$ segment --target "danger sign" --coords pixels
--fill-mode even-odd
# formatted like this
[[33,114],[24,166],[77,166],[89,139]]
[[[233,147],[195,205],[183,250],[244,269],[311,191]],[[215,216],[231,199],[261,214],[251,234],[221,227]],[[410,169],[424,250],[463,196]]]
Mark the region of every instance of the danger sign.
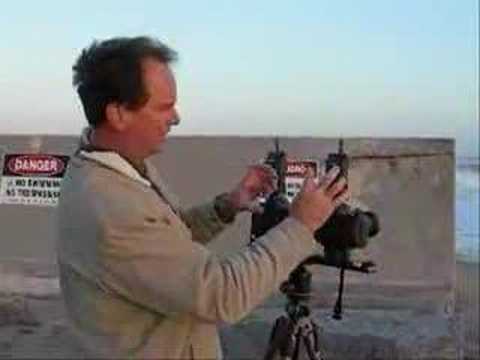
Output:
[[15,175],[25,176],[38,175],[53,176],[62,173],[65,168],[65,163],[63,160],[51,155],[23,155],[11,157],[7,162],[7,171]]
[[0,203],[5,204],[18,204],[48,206],[57,206],[60,195],[61,182],[69,160],[68,156],[61,155],[41,154],[7,154],[4,158],[0,188]]
[[311,171],[314,178],[318,178],[319,173],[319,169],[318,162],[313,160],[288,160],[287,165],[285,182],[286,188],[286,195],[287,199],[291,202],[301,188],[304,180],[309,170]]

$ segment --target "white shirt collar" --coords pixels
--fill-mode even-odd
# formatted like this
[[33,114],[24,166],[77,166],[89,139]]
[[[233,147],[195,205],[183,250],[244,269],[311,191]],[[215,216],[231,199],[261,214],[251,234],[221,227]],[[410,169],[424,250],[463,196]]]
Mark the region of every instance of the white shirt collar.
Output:
[[140,174],[132,165],[117,153],[113,152],[105,151],[93,151],[89,152],[81,150],[79,153],[82,157],[99,162],[100,163],[119,172],[132,179],[141,183],[146,186],[151,187],[151,182]]

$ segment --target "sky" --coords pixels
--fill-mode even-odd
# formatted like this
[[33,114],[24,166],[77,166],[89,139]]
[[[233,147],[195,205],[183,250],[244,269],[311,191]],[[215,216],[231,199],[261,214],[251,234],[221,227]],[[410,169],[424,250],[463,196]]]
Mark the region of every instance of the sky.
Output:
[[163,41],[179,52],[179,61],[174,66],[178,87],[178,105],[183,123],[173,131],[173,135],[233,135],[351,137],[444,137],[456,139],[458,155],[478,155],[479,110],[478,105],[478,80],[479,9],[478,0],[334,0],[150,1],[135,2],[105,1],[17,1],[2,2],[0,17],[2,36],[0,43],[0,134],[78,134],[86,124],[80,103],[72,86],[72,65],[81,50],[93,41],[118,36],[150,35]]

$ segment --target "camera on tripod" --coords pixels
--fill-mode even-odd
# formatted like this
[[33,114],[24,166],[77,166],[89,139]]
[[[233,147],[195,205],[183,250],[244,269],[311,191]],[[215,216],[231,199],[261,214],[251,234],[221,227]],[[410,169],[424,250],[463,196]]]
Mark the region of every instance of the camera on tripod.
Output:
[[[315,238],[324,248],[324,255],[313,255],[302,261],[289,275],[288,279],[280,287],[281,292],[285,294],[289,300],[286,306],[286,315],[281,316],[277,319],[271,332],[268,346],[264,359],[271,360],[279,358],[296,360],[306,358],[314,360],[324,360],[325,356],[320,344],[318,332],[320,328],[310,317],[311,312],[308,305],[311,294],[312,273],[305,266],[316,264],[336,267],[340,269],[340,280],[337,299],[334,309],[333,318],[338,320],[342,319],[342,297],[344,286],[344,275],[346,270],[370,273],[375,271],[375,263],[371,261],[364,261],[359,263],[352,261],[351,254],[354,249],[366,247],[370,238],[376,235],[379,231],[379,221],[377,215],[370,211],[365,211],[358,207],[344,203],[339,206],[325,223],[313,233]],[[260,214],[256,213],[252,214],[251,241],[261,236],[288,216],[290,204],[286,196],[287,154],[280,150],[278,139],[275,139],[275,150],[268,153],[265,163],[269,165],[276,171],[278,178],[277,190],[270,195],[263,203],[264,212]],[[334,166],[338,166],[340,170],[336,181],[342,176],[348,180],[349,159],[343,148],[343,140],[340,139],[338,151],[328,155],[326,162],[326,172]]]
[[[377,215],[370,211],[366,211],[345,203],[339,206],[325,224],[315,231],[314,237],[324,248],[324,256],[319,260],[321,264],[340,268],[344,268],[366,272],[372,271],[375,263],[368,261],[357,265],[350,258],[351,251],[358,248],[363,248],[368,244],[368,240],[379,232],[379,223]],[[278,178],[277,190],[266,199],[263,205],[263,214],[256,214],[252,215],[251,241],[262,235],[289,215],[289,208],[290,204],[285,194],[286,182],[287,156],[285,152],[280,150],[278,139],[275,139],[275,150],[268,153],[265,163],[269,165],[276,171]],[[342,176],[348,180],[349,159],[343,148],[343,140],[340,139],[338,152],[329,154],[326,161],[326,172],[334,166],[338,166],[340,170],[337,179]]]
[[[359,248],[365,248],[368,243],[368,239],[379,233],[379,223],[377,215],[370,211],[365,211],[357,207],[353,207],[345,203],[339,206],[325,224],[316,231],[314,235],[316,240],[324,247],[324,260],[326,265],[341,267],[355,266],[352,261],[350,255],[352,250]],[[345,153],[343,147],[343,140],[340,138],[338,152],[329,154],[326,163],[326,171],[330,170],[333,166],[338,166],[340,170],[336,178],[343,177],[348,180],[349,158]],[[374,262],[366,262],[362,264],[365,269],[374,267]]]

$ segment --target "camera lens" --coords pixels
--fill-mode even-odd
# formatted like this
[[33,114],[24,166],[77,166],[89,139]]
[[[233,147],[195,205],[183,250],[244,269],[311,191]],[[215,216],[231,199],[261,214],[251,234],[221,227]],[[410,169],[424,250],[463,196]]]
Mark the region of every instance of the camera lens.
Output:
[[370,212],[364,212],[360,210],[357,210],[352,220],[352,234],[350,247],[355,248],[364,248],[367,244],[369,238],[377,234],[379,230],[378,217],[374,213]]

